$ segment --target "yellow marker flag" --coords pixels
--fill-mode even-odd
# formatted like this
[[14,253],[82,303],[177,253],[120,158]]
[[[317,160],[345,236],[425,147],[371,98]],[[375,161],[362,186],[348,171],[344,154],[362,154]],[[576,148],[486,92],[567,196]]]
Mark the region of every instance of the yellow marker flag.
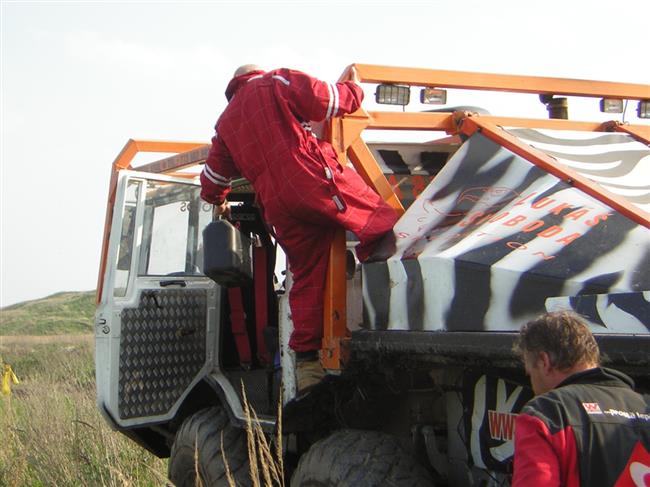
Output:
[[17,377],[9,364],[5,364],[4,369],[2,375],[2,384],[1,389],[3,394],[7,396],[11,394],[11,384],[18,384],[20,383]]

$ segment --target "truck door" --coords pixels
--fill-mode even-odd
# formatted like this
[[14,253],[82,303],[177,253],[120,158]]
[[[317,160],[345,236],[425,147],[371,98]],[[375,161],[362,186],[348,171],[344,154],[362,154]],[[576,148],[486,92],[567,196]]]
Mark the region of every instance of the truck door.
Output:
[[219,293],[216,284],[202,274],[202,230],[211,220],[212,206],[200,200],[200,185],[192,181],[160,175],[122,171],[118,180],[102,296],[96,315],[96,369],[98,404],[108,420],[122,427],[127,427],[168,420],[173,416],[186,394],[211,368],[214,358]]

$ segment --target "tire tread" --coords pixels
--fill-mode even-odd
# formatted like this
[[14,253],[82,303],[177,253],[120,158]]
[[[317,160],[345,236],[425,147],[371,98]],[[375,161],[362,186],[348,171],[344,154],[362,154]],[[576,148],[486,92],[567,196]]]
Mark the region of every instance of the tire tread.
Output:
[[388,486],[393,487],[431,487],[433,482],[427,470],[419,464],[401,448],[396,438],[376,431],[340,430],[314,444],[302,458],[291,480],[291,487],[311,486],[366,487]]
[[230,471],[238,486],[247,487],[251,485],[245,432],[231,425],[226,412],[220,407],[211,407],[200,411],[186,418],[177,432],[171,451],[168,468],[169,479],[178,487],[194,487],[196,482],[194,454],[195,448],[195,440],[198,451],[198,469],[203,485],[207,486],[228,487],[226,472],[222,456],[221,437],[223,432],[224,450]]

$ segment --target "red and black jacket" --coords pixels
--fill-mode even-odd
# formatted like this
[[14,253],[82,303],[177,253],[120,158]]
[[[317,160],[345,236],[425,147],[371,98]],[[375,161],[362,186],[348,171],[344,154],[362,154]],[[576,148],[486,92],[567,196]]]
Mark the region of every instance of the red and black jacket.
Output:
[[516,420],[513,486],[605,486],[626,487],[650,486],[650,409],[643,396],[633,391],[634,382],[624,374],[607,368],[596,368],[572,375],[551,391],[536,397],[529,401]]

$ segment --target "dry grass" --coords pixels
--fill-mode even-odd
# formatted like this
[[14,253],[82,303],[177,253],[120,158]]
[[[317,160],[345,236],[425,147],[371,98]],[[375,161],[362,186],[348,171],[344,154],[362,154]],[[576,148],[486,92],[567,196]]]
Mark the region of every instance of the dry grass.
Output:
[[[275,451],[271,451],[271,446],[261,427],[258,416],[248,401],[243,383],[241,384],[242,389],[247,428],[247,436],[250,470],[250,474],[254,487],[273,487],[277,486],[284,487],[284,470],[282,450],[282,401],[281,398],[278,405],[277,428],[275,441],[276,445]],[[231,483],[229,487],[236,487]]]
[[[119,433],[110,430],[96,408],[93,349],[94,343],[93,337],[88,335],[62,335],[58,336],[0,336],[0,357],[14,369],[21,383],[13,388],[12,396],[0,396],[0,486],[13,487],[76,486],[167,486],[167,462],[157,458]],[[261,428],[256,412],[245,400],[251,478],[254,486],[275,487],[285,485],[283,473],[281,401],[278,406],[278,422],[277,435],[271,443]],[[228,470],[227,476],[230,487],[236,487],[235,481]],[[224,462],[228,469],[226,452]]]
[[[245,387],[241,382],[246,422],[247,443],[249,462],[249,472],[253,487],[285,487],[282,445],[282,399],[279,400],[275,444],[275,450],[271,449],[271,445],[259,422],[259,418],[247,399]],[[227,456],[223,450],[223,434],[221,440],[223,460],[225,467],[227,480],[230,487],[237,487],[235,482],[230,472]]]
[[34,346],[46,344],[57,345],[88,346],[92,349],[94,342],[94,336],[86,334],[80,335],[66,334],[64,335],[20,335],[0,336],[0,352],[4,350],[9,350],[23,355],[33,349]]
[[18,486],[166,486],[166,461],[156,458],[122,435],[109,429],[96,407],[92,336],[4,337],[0,339],[0,354],[5,362],[11,364],[21,383],[14,387],[12,396],[0,396],[0,436],[2,440],[0,451],[0,485],[9,487]]

